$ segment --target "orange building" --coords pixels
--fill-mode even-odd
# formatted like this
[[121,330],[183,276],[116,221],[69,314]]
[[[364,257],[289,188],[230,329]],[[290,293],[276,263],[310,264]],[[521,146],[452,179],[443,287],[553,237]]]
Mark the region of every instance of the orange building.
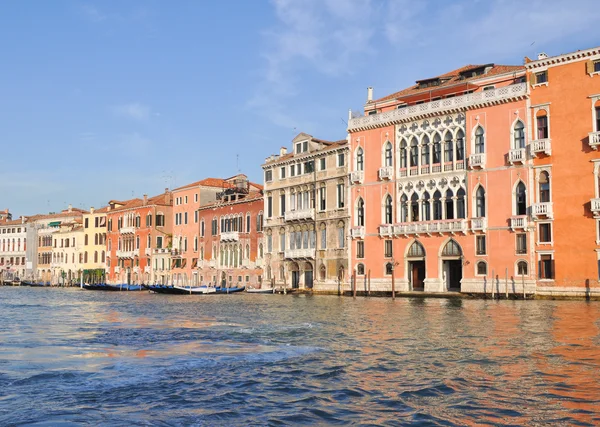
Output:
[[366,289],[369,275],[372,290],[390,291],[393,277],[396,291],[491,293],[506,292],[521,294],[535,292],[535,282],[532,269],[532,231],[528,224],[529,189],[532,184],[532,161],[527,152],[527,87],[524,67],[485,64],[466,66],[439,76],[418,81],[411,87],[374,101],[369,87],[364,116],[349,118],[349,129],[352,155],[350,179],[352,251],[349,258],[357,276],[358,291]]
[[525,65],[530,86],[530,102],[528,116],[531,154],[533,158],[534,180],[532,195],[532,215],[535,220],[535,260],[538,266],[538,294],[578,295],[600,294],[598,280],[600,273],[600,156],[598,149],[600,142],[600,47],[550,57],[541,53],[534,62],[527,58]]
[[108,256],[106,261],[107,281],[114,284],[125,283],[150,283],[152,275],[151,266],[152,250],[171,247],[172,227],[172,193],[166,188],[165,193],[149,198],[145,194],[142,200],[137,198],[125,201],[110,200],[107,215],[107,252]]

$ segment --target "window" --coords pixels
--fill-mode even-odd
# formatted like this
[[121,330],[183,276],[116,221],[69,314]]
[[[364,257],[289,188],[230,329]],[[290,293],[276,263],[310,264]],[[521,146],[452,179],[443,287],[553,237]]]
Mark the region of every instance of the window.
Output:
[[[364,152],[363,150],[360,146],[357,151],[356,160],[356,170],[359,171],[363,171],[364,169]],[[600,110],[600,106],[599,109],[597,110]],[[325,159],[320,159],[323,160]]]
[[410,257],[425,257],[425,251],[422,245],[417,241],[415,241],[410,247],[407,256]]
[[407,151],[406,153],[407,146],[406,142],[404,139],[401,141],[400,154],[400,168],[405,169],[407,166]]
[[552,259],[552,255],[541,255],[539,263],[539,279],[554,279],[554,260]]
[[160,214],[156,214],[156,226],[159,227],[164,226],[165,224],[165,219],[164,215],[159,213]]
[[482,218],[486,216],[485,213],[485,191],[483,187],[479,186],[476,192],[475,208],[476,212],[476,217],[478,218]]
[[446,219],[454,219],[454,203],[452,190],[449,188],[446,192],[445,202],[446,208]]
[[246,233],[250,233],[251,223],[250,214],[247,214],[246,217]]
[[310,173],[314,172],[314,161],[304,162],[304,173]]
[[479,275],[483,275],[483,276],[487,275],[487,265],[485,261],[478,261],[476,265],[476,274]]
[[290,165],[290,175],[291,177],[295,176],[295,165]]
[[525,233],[521,233],[516,235],[516,253],[519,254],[526,254],[527,252],[527,236]]
[[392,240],[384,240],[384,257],[389,258],[391,258],[393,255]]
[[600,72],[600,61],[595,61],[593,64],[593,68],[594,72]]
[[269,235],[267,237],[267,252],[270,253],[272,252],[272,237],[273,236]]
[[197,203],[198,201],[198,194],[196,194],[198,193],[194,194],[194,202]]
[[198,211],[194,211],[194,223],[198,223],[199,219],[199,213]]
[[411,220],[414,221],[418,221],[420,220],[419,213],[419,209],[418,198],[417,193],[413,193],[411,197],[410,208]]
[[539,176],[539,198],[541,203],[545,203],[550,202],[550,181],[548,172],[542,171]]
[[269,170],[265,171],[265,181],[268,182],[272,181],[272,170]]
[[[385,199],[384,205],[385,212],[384,219],[384,223],[387,224],[392,224],[393,220],[393,209],[392,200],[391,196],[388,195]],[[364,215],[363,217],[363,226],[364,224]]]
[[414,167],[418,166],[418,142],[416,138],[411,139],[410,150],[410,167]]
[[337,160],[337,166],[339,167],[343,167],[345,164],[345,157],[344,153],[338,153]]
[[442,212],[441,193],[437,189],[433,197],[433,220],[441,220],[442,218]]
[[476,255],[485,255],[486,253],[486,238],[485,234],[480,236],[476,236]]
[[548,138],[549,133],[548,130],[548,118],[545,114],[541,116],[537,117],[536,121],[537,125],[537,139],[544,139]]
[[84,228],[88,228],[89,224],[89,219],[87,218],[85,218],[85,223]]
[[322,225],[321,230],[321,241],[320,248],[322,249],[326,249],[327,247],[327,230],[325,225]]
[[538,84],[547,83],[548,81],[547,71],[543,71],[535,74],[535,77],[534,84]]
[[388,275],[392,275],[393,267],[392,263],[386,263],[385,268],[385,274]]
[[521,276],[527,275],[528,273],[528,265],[526,261],[519,261],[517,264],[517,274]]
[[297,144],[296,145],[296,154],[298,154],[302,152],[302,145],[303,144],[299,143]]
[[522,121],[518,120],[516,124],[515,125],[513,133],[513,138],[514,148],[517,149],[525,148],[525,136],[524,125]]
[[338,247],[341,249],[345,247],[345,225],[342,223],[338,225]]
[[324,187],[320,187],[319,190],[319,210],[321,211],[325,211],[326,209],[326,188]]
[[286,167],[281,167],[280,170],[280,177],[281,179],[285,179],[286,177]]
[[457,217],[457,218],[462,219],[466,218],[465,199],[465,190],[462,188],[460,188],[457,193],[456,205]]
[[464,134],[462,130],[457,131],[456,144],[456,160],[459,161],[463,161],[464,159]]
[[543,223],[539,224],[539,233],[538,235],[540,244],[541,243],[551,243],[552,241],[551,228],[551,223]]
[[526,188],[523,182],[519,182],[516,188],[515,195],[515,204],[516,210],[515,208],[516,215],[526,215]]
[[324,157],[320,159],[320,170],[322,171],[326,170],[326,158]]
[[267,218],[271,218],[272,216],[272,196],[268,196],[267,199]]
[[286,237],[285,232],[282,232],[280,235],[280,252],[281,252],[285,251],[286,243]]
[[256,224],[256,228],[257,232],[262,232],[263,230],[263,212],[260,212],[257,216]]
[[475,132],[475,153],[484,153],[485,151],[485,136],[483,128],[480,126],[478,126]]
[[436,133],[434,137],[433,158],[433,164],[437,164],[441,163],[441,139],[440,135]]
[[[600,105],[597,105],[595,108],[595,118],[596,132],[600,132]],[[597,63],[600,64],[600,61]]]
[[429,136],[425,135],[422,142],[421,155],[421,165],[429,165],[430,163],[430,157]]
[[392,154],[392,146],[390,142],[387,142],[384,147],[384,166],[392,166],[393,157]]
[[185,204],[188,204],[188,197],[186,194],[185,199]]
[[184,224],[188,224],[188,212],[185,212],[184,215]]
[[345,204],[345,197],[344,184],[342,183],[338,183],[337,186],[337,205],[338,209],[344,208]]
[[[430,196],[428,192],[423,193],[422,210],[421,217],[422,221],[431,221],[431,217]],[[401,212],[402,217],[404,218],[405,216],[405,212]],[[402,219],[402,222],[405,222],[405,219]]]
[[152,215],[150,214],[149,213],[146,217],[146,227],[148,227],[152,226]]
[[363,259],[364,257],[364,241],[357,241],[356,244],[356,257],[359,259]]
[[365,273],[365,269],[364,264],[360,263],[358,264],[357,265],[357,275],[364,275]]
[[444,161],[447,162],[452,162],[453,160],[453,145],[452,136],[450,132],[446,132],[444,139]]
[[284,215],[286,211],[286,198],[284,194],[280,195],[280,216],[284,216]]
[[364,214],[365,216],[364,205],[364,200],[360,197],[357,202],[357,210],[356,214],[357,220],[357,226],[361,226],[361,227],[365,225],[365,219]]
[[304,141],[302,144],[302,150],[303,152],[307,152],[308,150],[308,141]]

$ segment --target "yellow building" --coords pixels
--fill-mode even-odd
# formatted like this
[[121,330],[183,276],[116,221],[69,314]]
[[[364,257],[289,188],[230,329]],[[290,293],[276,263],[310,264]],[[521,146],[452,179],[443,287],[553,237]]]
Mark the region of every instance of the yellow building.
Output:
[[80,220],[75,220],[68,222],[62,222],[59,226],[57,231],[52,234],[52,261],[51,266],[52,284],[66,286],[78,285],[81,276],[83,261],[83,228]]
[[107,214],[108,208],[104,207],[96,210],[92,207],[89,212],[83,215],[83,262],[82,266],[85,282],[91,282],[98,283],[103,280],[106,264],[106,248]]

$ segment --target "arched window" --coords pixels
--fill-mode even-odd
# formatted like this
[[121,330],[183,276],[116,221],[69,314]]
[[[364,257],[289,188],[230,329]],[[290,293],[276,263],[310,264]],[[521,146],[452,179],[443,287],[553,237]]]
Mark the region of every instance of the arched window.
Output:
[[94,253],[94,263],[97,263],[98,261],[98,253],[96,250]]
[[321,265],[319,272],[320,281],[321,280],[325,280],[326,278],[326,267],[323,265]]
[[519,275],[523,275],[523,276],[528,274],[528,265],[526,261],[519,261],[517,264],[517,274]]
[[456,160],[459,161],[463,161],[464,159],[464,133],[461,129],[457,132],[456,141]]
[[365,225],[364,216],[364,200],[361,198],[359,198],[357,204],[357,225],[359,226],[363,226]]
[[446,194],[445,200],[446,210],[446,219],[454,219],[454,207],[453,194],[451,189],[447,189]]
[[84,245],[87,246],[88,244],[88,236],[89,235],[85,234],[84,239]]
[[516,186],[515,199],[516,215],[526,215],[526,188],[522,181]]
[[364,275],[365,273],[365,269],[364,264],[360,263],[358,264],[357,265],[357,275]]
[[387,275],[391,275],[392,273],[393,267],[392,263],[387,262],[385,266],[385,274]]
[[481,186],[480,185],[476,191],[475,204],[475,217],[480,218],[485,217],[485,191],[483,187]]
[[405,140],[404,139],[401,141],[400,152],[400,168],[406,168],[407,166],[407,145]]
[[392,166],[393,160],[392,145],[389,141],[385,144],[384,153],[385,159],[384,165],[387,166]]
[[393,210],[392,199],[390,195],[388,195],[385,199],[385,224],[392,224],[393,220]]
[[357,150],[356,159],[356,169],[359,171],[363,171],[364,169],[364,152],[362,148],[360,146]]
[[480,126],[478,126],[475,132],[475,153],[484,153],[485,151],[485,140],[484,129]]
[[95,233],[94,242],[95,245],[98,245],[99,243],[98,237],[98,233]]
[[442,210],[441,197],[441,193],[437,190],[436,190],[433,196],[433,219],[436,220],[441,220],[442,218]]
[[444,161],[447,162],[452,162],[453,160],[453,148],[452,135],[449,131],[445,133],[444,142]]
[[411,220],[414,221],[419,221],[420,216],[419,215],[418,195],[415,192],[411,197]]
[[550,180],[549,175],[546,171],[542,171],[539,176],[539,201],[543,203],[550,202]]
[[401,208],[400,206],[401,212],[401,222],[408,222],[408,205],[407,207],[408,199],[407,197],[404,193],[401,197]]
[[436,133],[434,136],[433,149],[433,164],[437,164],[441,163],[441,139],[440,135]]
[[430,145],[429,147],[430,142],[429,138],[426,134],[423,138],[422,142],[421,155],[421,165],[429,165],[430,163]]
[[514,148],[517,149],[525,148],[525,136],[524,125],[522,121],[518,120],[514,126],[513,137]]
[[407,257],[425,257],[425,251],[421,243],[417,241],[414,241],[412,245],[409,248],[407,255]]
[[104,263],[106,259],[105,252],[106,251],[102,251],[101,256],[101,262]]
[[418,166],[418,142],[416,138],[417,137],[413,137],[410,148],[410,165],[411,167]]
[[460,246],[455,240],[451,239],[446,243],[442,251],[442,256],[462,256],[462,250]]
[[457,193],[457,194],[456,206],[457,218],[462,219],[466,218],[465,199],[465,190],[462,188],[460,188]]
[[483,276],[487,275],[487,265],[485,261],[478,261],[476,265],[476,274],[479,275],[483,275]]
[[423,193],[422,210],[422,220],[424,221],[428,221],[432,218],[431,217],[430,196],[428,192]]
[[84,253],[84,263],[87,263],[88,261],[88,254],[86,250]]

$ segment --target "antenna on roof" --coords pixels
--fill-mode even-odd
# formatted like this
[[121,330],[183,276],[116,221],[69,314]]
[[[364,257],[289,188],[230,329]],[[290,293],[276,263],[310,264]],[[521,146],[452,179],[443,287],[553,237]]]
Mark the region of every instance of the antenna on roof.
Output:
[[348,124],[344,119],[340,117],[340,119],[347,127],[348,125]]

